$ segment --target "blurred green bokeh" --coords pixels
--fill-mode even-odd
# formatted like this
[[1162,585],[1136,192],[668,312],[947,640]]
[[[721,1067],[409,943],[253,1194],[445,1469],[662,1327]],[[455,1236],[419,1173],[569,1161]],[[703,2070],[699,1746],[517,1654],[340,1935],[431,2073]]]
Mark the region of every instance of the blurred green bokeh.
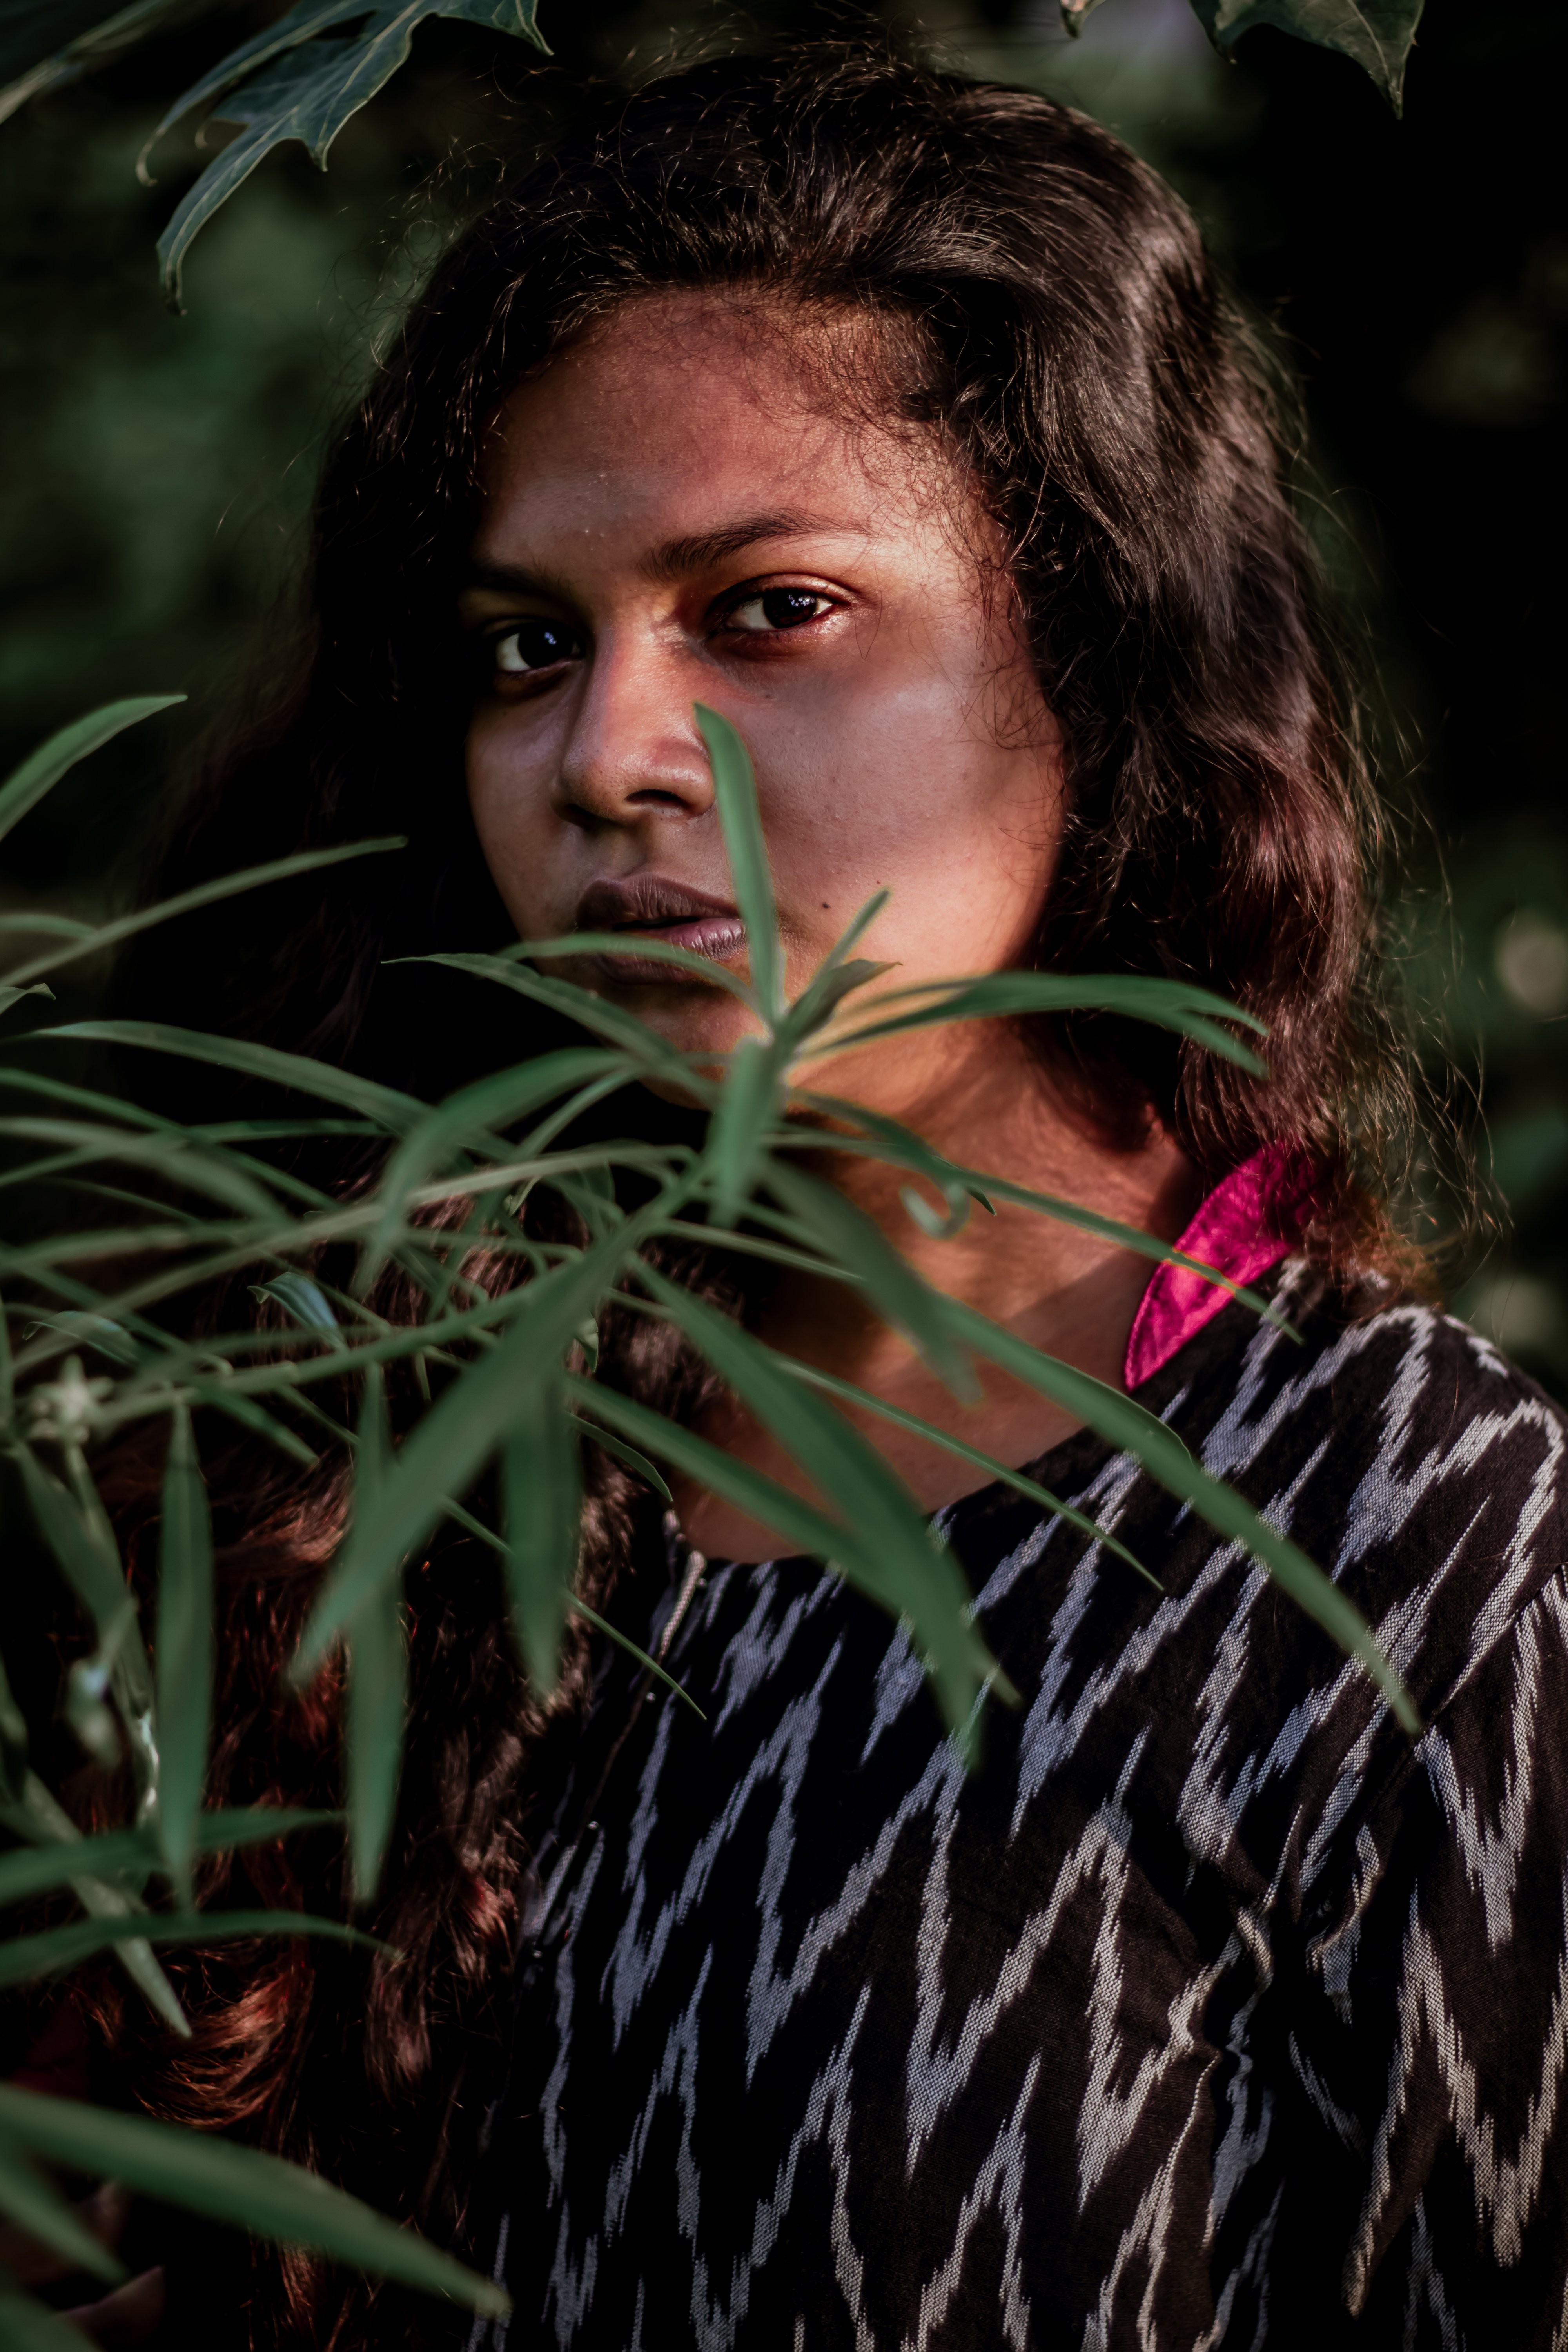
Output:
[[[1261,31],[1226,66],[1211,53],[1184,0],[1107,0],[1071,44],[1042,0],[946,0],[917,21],[956,64],[1051,89],[1129,137],[1193,203],[1245,306],[1280,336],[1305,384],[1311,437],[1305,488],[1362,666],[1404,877],[1390,923],[1436,1092],[1471,1113],[1491,1220],[1455,1264],[1458,1305],[1561,1394],[1568,1389],[1568,825],[1563,790],[1568,586],[1562,557],[1568,411],[1568,181],[1555,162],[1568,58],[1568,16],[1556,0],[1429,1],[1399,123],[1348,61]],[[554,61],[468,27],[436,22],[419,33],[413,64],[342,136],[324,177],[295,148],[270,158],[195,247],[182,318],[163,309],[152,247],[196,160],[177,136],[158,152],[154,189],[136,183],[135,154],[170,98],[248,28],[244,7],[134,55],[0,127],[0,425],[9,460],[0,489],[0,761],[6,764],[62,719],[116,694],[186,688],[191,705],[103,752],[8,843],[0,905],[111,893],[189,741],[221,705],[291,575],[321,441],[403,296],[453,219],[538,147],[589,75],[619,76],[702,38],[846,22],[841,10],[782,0],[744,20],[689,1],[679,19],[607,1],[574,10],[542,0]]]

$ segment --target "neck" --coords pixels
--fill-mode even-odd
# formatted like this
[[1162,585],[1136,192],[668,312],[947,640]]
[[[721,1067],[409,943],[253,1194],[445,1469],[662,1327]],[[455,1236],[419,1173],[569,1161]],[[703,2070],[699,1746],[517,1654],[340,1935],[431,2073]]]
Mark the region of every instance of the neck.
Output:
[[[999,1023],[933,1033],[942,1047],[911,1071],[847,1069],[807,1083],[897,1118],[956,1164],[1085,1206],[1164,1240],[1175,1241],[1198,1203],[1198,1181],[1180,1150],[1157,1128],[1137,1150],[1113,1151],[1068,1118],[1023,1039]],[[1118,1387],[1132,1318],[1152,1267],[1144,1257],[1027,1209],[998,1201],[994,1217],[976,1203],[962,1231],[947,1239],[929,1235],[910,1216],[900,1196],[908,1177],[882,1163],[825,1149],[811,1164],[868,1215],[929,1284],[1038,1347]],[[1077,1426],[1068,1413],[1005,1375],[981,1366],[981,1398],[963,1405],[852,1286],[792,1273],[780,1281],[760,1325],[769,1344],[930,1423],[1014,1467],[1037,1458]],[[844,1407],[930,1509],[986,1483],[984,1471],[868,1411]],[[680,1497],[687,1534],[702,1550],[734,1558],[762,1558],[776,1548],[764,1529],[704,1496]],[[809,1481],[738,1406],[724,1404],[710,1419],[707,1433],[800,1493],[811,1492]]]

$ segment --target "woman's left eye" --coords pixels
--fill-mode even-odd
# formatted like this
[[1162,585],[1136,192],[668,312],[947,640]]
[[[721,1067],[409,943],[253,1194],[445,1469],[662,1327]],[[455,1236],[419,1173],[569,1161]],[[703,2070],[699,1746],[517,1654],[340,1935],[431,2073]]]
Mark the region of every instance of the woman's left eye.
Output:
[[727,625],[747,634],[785,631],[802,626],[833,608],[833,600],[821,593],[796,588],[775,588],[752,595],[731,607],[725,617]]

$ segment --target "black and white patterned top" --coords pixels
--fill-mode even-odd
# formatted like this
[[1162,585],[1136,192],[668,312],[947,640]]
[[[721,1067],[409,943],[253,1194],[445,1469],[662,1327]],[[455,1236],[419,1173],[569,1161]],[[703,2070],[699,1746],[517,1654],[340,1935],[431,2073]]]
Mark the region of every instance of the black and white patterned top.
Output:
[[[1163,1579],[1163,1597],[1061,1521],[993,1486],[942,1515],[1021,1706],[987,1705],[981,1767],[965,1775],[900,1631],[810,1562],[698,1568],[668,1658],[708,1722],[609,1663],[542,1874],[523,1959],[514,2075],[489,2147],[513,2319],[472,2341],[600,2352],[1001,2352],[1001,2347],[1551,2347],[1568,2345],[1568,1617],[1560,1413],[1479,1338],[1419,1305],[1348,1318],[1294,1265],[1280,1286],[1306,1347],[1227,1307],[1140,1394],[1353,1594],[1411,1690],[1428,1728],[1413,1743],[1334,1646],[1244,1557],[1088,1432],[1052,1451],[1037,1475],[1121,1537]],[[682,1562],[647,1633],[668,1626]]]

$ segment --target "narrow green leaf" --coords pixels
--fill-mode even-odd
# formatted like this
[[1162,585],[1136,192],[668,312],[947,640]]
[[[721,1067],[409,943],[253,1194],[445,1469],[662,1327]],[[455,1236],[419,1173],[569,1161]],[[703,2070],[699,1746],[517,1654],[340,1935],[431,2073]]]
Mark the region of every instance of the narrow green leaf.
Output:
[[[35,1772],[26,1771],[19,1801],[5,1808],[4,1825],[18,1837],[79,1853],[86,1842],[78,1827]],[[181,2038],[189,2038],[190,2029],[178,2000],[142,1932],[120,1944],[116,1956],[120,1966],[155,2011]],[[147,1910],[140,1896],[121,1884],[84,1872],[70,1874],[70,1888],[91,1919],[126,1922]]]
[[[159,1759],[153,1732],[154,1696],[152,1671],[138,1627],[136,1606],[127,1588],[114,1531],[78,1441],[68,1436],[61,1446],[72,1497],[90,1545],[108,1568],[119,1595],[114,1610],[98,1619],[98,1662],[107,1672],[108,1683],[131,1742],[131,1758],[140,1801],[150,1806],[155,1792]],[[63,1367],[67,1378],[80,1376],[76,1358]]]
[[921,1436],[933,1445],[985,1471],[990,1478],[1022,1494],[1120,1558],[1157,1591],[1164,1589],[1144,1564],[1112,1533],[1025,1474],[942,1428],[854,1384],[796,1360],[780,1358],[794,1377]]
[[[871,1141],[837,1132],[814,1133],[808,1140],[812,1151],[828,1150],[879,1159],[910,1167],[938,1187],[952,1202],[955,1194],[982,1202],[989,1210],[994,1198],[1029,1208],[1158,1263],[1172,1263],[1200,1276],[1294,1339],[1300,1336],[1265,1296],[1235,1281],[1221,1271],[1134,1226],[1056,1195],[1041,1192],[946,1159],[900,1123],[847,1100],[812,1091],[798,1091],[791,1098],[840,1120],[858,1123]],[[923,1222],[905,1192],[905,1204],[918,1222]]]
[[625,1633],[574,1595],[570,1603],[570,1613],[578,1616],[624,1651],[648,1675],[666,1687],[702,1722],[709,1719],[683,1686],[655,1657],[639,1648]]
[[206,1769],[210,1727],[213,1649],[213,1557],[208,1502],[187,1410],[179,1407],[174,1414],[162,1496],[157,1635],[158,1727],[161,1756],[156,1810],[163,1853],[185,1908],[194,1906],[192,1874]]
[[727,719],[703,705],[696,704],[695,716],[711,766],[717,804],[740,912],[746,929],[747,953],[752,986],[769,1030],[776,1029],[784,1019],[784,967],[778,934],[776,908],[752,764],[742,739]]
[[18,1444],[13,1452],[33,1512],[58,1563],[101,1635],[126,1599],[126,1585],[118,1560],[107,1554],[70,1495],[41,1464],[29,1446]]
[[155,713],[184,702],[186,696],[180,694],[132,698],[117,701],[67,725],[40,746],[0,788],[0,839],[4,838],[70,769],[125,729]]
[[900,1197],[906,1213],[918,1228],[932,1239],[945,1240],[952,1238],[966,1226],[971,1206],[971,1195],[959,1190],[947,1196],[943,1212],[934,1211],[923,1195],[912,1185],[905,1184],[900,1189]]
[[[851,960],[854,949],[890,900],[892,893],[885,887],[874,892],[831,949],[810,982],[790,1008],[784,1027],[794,1050],[802,1039],[813,1033],[837,1007],[852,987],[858,987],[894,966]],[[848,970],[857,975],[847,986],[838,976]]]
[[[605,1634],[647,1672],[665,1685],[702,1720],[707,1720],[680,1684],[620,1629],[599,1615],[578,1597],[571,1596],[568,1612],[580,1617]],[[505,1559],[510,1549],[506,1540],[464,1507],[447,1499],[447,1510],[451,1520]],[[595,1430],[592,1433],[598,1442],[605,1443],[605,1433]],[[635,1455],[635,1449],[627,1447],[626,1453]]]
[[[13,984],[19,984],[98,952],[176,917],[243,892],[326,868],[356,857],[405,848],[406,836],[395,836],[300,854],[212,880],[148,908],[140,909],[96,928],[84,938],[31,961],[6,976]],[[47,1034],[86,1034],[86,1024],[72,1032],[59,1030]]]
[[34,1313],[23,1336],[29,1340],[40,1330],[51,1330],[77,1345],[91,1348],[108,1360],[132,1370],[141,1361],[137,1349],[121,1326],[107,1317],[79,1311],[59,1314],[39,1311]]
[[265,2152],[236,2147],[208,2134],[0,2084],[0,2125],[19,2142],[58,2165],[95,2176],[110,2175],[140,2193],[249,2231],[260,2238],[310,2249],[342,2263],[458,2300],[476,2310],[500,2317],[510,2308],[503,2290],[458,2264],[454,2259],[305,2170]]
[[[6,25],[3,39],[3,70],[10,74],[26,61],[26,70],[0,92],[0,123],[44,91],[68,84],[91,66],[136,40],[182,6],[184,0],[135,0],[94,26],[90,8],[70,8],[62,28],[86,18],[85,28],[58,47],[60,12],[58,0],[48,0],[48,5],[37,6],[17,25]],[[37,34],[46,34],[47,55],[37,42]],[[26,39],[27,31],[36,28],[34,40]],[[19,14],[13,4],[13,18]]]
[[828,1024],[849,995],[896,967],[895,963],[856,959],[838,966],[830,972],[819,972],[794,1005],[779,1034],[792,1054],[798,1053],[807,1038]]
[[[863,1027],[831,1034],[830,1049],[836,1053],[911,1029],[950,1022],[1070,1011],[1110,1012],[1142,1020],[1184,1035],[1254,1075],[1267,1075],[1267,1066],[1221,1024],[1237,1024],[1266,1035],[1266,1025],[1258,1017],[1200,988],[1142,975],[1074,975],[1006,971],[971,980],[923,984],[914,990],[892,992],[879,1001],[887,1009]],[[927,1001],[893,1011],[901,998],[918,996]]]
[[681,1054],[656,1031],[622,1008],[576,984],[508,960],[505,956],[464,952],[445,952],[388,961],[435,964],[481,978],[551,1008],[633,1055],[641,1067],[679,1079],[699,1100],[712,1089],[704,1087],[698,1065],[703,1057]]
[[397,1135],[407,1131],[426,1115],[427,1107],[414,1097],[329,1065],[258,1044],[207,1034],[168,1024],[137,1021],[81,1022],[34,1034],[28,1044],[63,1039],[135,1046],[206,1063],[285,1088],[340,1104],[372,1121],[377,1129]]
[[979,1689],[996,1668],[966,1612],[968,1596],[961,1571],[886,1460],[845,1418],[794,1381],[773,1352],[734,1322],[645,1265],[637,1274],[668,1318],[679,1326],[757,1419],[798,1464],[843,1518],[831,1556],[847,1576],[913,1625],[917,1648],[928,1657],[934,1687],[949,1726],[956,1732],[969,1720]]
[[111,2284],[125,2279],[125,2270],[104,2243],[89,2230],[70,2203],[40,2174],[11,2135],[0,2128],[0,2210],[10,2222],[49,2247],[69,2264]]
[[83,2337],[79,2329],[25,2291],[0,2267],[0,2341],[8,2352],[82,2352]]
[[447,1496],[461,1496],[500,1446],[516,1414],[518,1394],[547,1366],[557,1363],[585,1314],[592,1312],[636,1237],[615,1236],[531,1284],[512,1329],[441,1397],[407,1439],[378,1494],[352,1529],[342,1563],[324,1585],[307,1624],[293,1671],[296,1680],[309,1675],[374,1586],[394,1574],[403,1559],[426,1542],[446,1515]]
[[[161,1868],[163,1858],[159,1840],[150,1829],[130,1829],[19,1848],[0,1857],[0,1906],[24,1902],[89,1874],[103,1880],[121,1878],[141,1884],[149,1874]],[[216,1810],[199,1817],[194,1848],[198,1853],[236,1851],[256,1843],[270,1843],[305,1829],[340,1824],[343,1817],[336,1812],[278,1808]],[[8,1820],[6,1825],[37,1835],[23,1824]]]
[[215,1944],[237,1938],[299,1935],[357,1944],[384,1951],[386,1948],[340,1921],[279,1909],[219,1911],[195,1915],[142,1913],[120,1917],[101,1916],[0,1942],[0,1989],[68,1970],[100,1952],[135,1938],[167,1946]]
[[884,1318],[906,1335],[960,1402],[973,1402],[979,1392],[973,1369],[956,1341],[944,1295],[927,1284],[888,1242],[879,1226],[836,1187],[776,1156],[768,1163],[766,1187],[808,1234],[816,1244],[851,1271],[864,1283]]
[[[42,1179],[113,1160],[132,1169],[147,1165],[183,1188],[248,1214],[268,1216],[277,1213],[272,1195],[249,1171],[262,1164],[236,1153],[205,1149],[189,1135],[168,1128],[154,1133],[89,1126],[81,1122],[25,1118],[0,1120],[0,1134],[24,1140],[59,1141],[78,1146],[49,1159],[24,1163],[7,1173],[6,1182],[37,1184]],[[161,1198],[154,1205],[166,1210],[167,1204]]]
[[45,982],[39,982],[29,987],[19,987],[0,982],[0,1015],[7,1011],[16,1003],[28,996],[37,996],[53,1001],[54,992]]
[[251,1295],[258,1299],[270,1299],[282,1306],[296,1324],[311,1334],[334,1342],[340,1335],[337,1318],[319,1283],[295,1269],[288,1269],[262,1284],[251,1286]]
[[40,909],[29,908],[0,916],[0,938],[10,932],[27,934],[36,933],[64,938],[86,937],[92,926],[84,921]]
[[[837,1566],[842,1546],[852,1538],[843,1524],[732,1454],[631,1398],[568,1373],[564,1387],[579,1406],[615,1424],[653,1456],[666,1460],[684,1475],[771,1529],[802,1554]],[[887,1606],[894,1605],[889,1593],[875,1596]]]
[[314,1467],[319,1456],[301,1437],[250,1397],[228,1393],[219,1381],[205,1382],[186,1376],[184,1386],[192,1404],[205,1404],[226,1415],[254,1433],[262,1435],[292,1459],[308,1468]]
[[[351,1850],[355,1901],[369,1902],[378,1888],[384,1854],[395,1820],[407,1711],[407,1654],[401,1560],[396,1571],[371,1586],[345,1626],[348,1664],[347,1748]],[[382,1366],[375,1362],[366,1371],[364,1399],[356,1436],[354,1516],[369,1513],[384,1486],[394,1456]]]
[[732,1223],[748,1195],[756,1161],[776,1112],[783,1066],[778,1054],[768,1042],[753,1036],[743,1039],[730,1055],[718,1105],[710,1126],[707,1155],[712,1171],[714,1218],[721,1224]]
[[518,1389],[516,1417],[505,1438],[502,1464],[511,1613],[524,1664],[537,1689],[546,1695],[554,1690],[567,1605],[575,1582],[580,1540],[582,1483],[576,1429],[559,1381],[539,1377]]
[[[20,1803],[28,1763],[29,1745],[26,1722],[15,1698],[3,1659],[0,1657],[0,1802],[11,1807]],[[4,1869],[4,1861],[0,1859],[0,1872]]]
[[505,1148],[490,1130],[506,1127],[547,1102],[612,1077],[631,1076],[635,1066],[626,1055],[592,1047],[562,1049],[483,1078],[452,1095],[405,1134],[389,1161],[378,1189],[383,1213],[365,1247],[361,1286],[363,1290],[384,1262],[407,1211],[410,1194],[458,1148],[467,1144],[487,1153]]
[[[774,1531],[799,1554],[816,1559],[859,1585],[896,1615],[901,1612],[894,1585],[881,1579],[872,1554],[862,1550],[853,1563],[845,1559],[846,1548],[856,1543],[853,1532],[739,1457],[619,1391],[603,1391],[574,1375],[567,1375],[567,1392],[616,1423],[655,1456],[663,1458],[708,1490]],[[994,1667],[984,1679],[1007,1699],[1015,1696],[1000,1671]],[[588,1621],[613,1635],[614,1630],[580,1604],[574,1604]],[[964,1717],[960,1734],[973,1720]]]
[[673,1496],[668,1486],[651,1460],[624,1440],[595,1425],[591,1421],[584,1420],[582,1423],[583,1435],[590,1442],[601,1447],[645,1480],[667,1505],[673,1505]]
[[1238,1283],[1215,1267],[1135,1227],[1057,1196],[1037,1192],[981,1171],[959,1170],[959,1181],[984,1187],[994,1198],[1037,1210],[1044,1214],[1109,1241],[1154,1263],[1172,1264],[1198,1276],[1257,1313],[1260,1318],[1299,1340],[1300,1335],[1264,1295]]
[[1237,1492],[1203,1470],[1173,1430],[1129,1397],[1041,1352],[965,1306],[954,1303],[954,1315],[977,1350],[1071,1412],[1105,1439],[1134,1455],[1159,1483],[1189,1505],[1218,1533],[1239,1543],[1341,1646],[1364,1666],[1404,1728],[1414,1734],[1420,1721],[1408,1694],[1355,1606],[1295,1544],[1267,1522]]

